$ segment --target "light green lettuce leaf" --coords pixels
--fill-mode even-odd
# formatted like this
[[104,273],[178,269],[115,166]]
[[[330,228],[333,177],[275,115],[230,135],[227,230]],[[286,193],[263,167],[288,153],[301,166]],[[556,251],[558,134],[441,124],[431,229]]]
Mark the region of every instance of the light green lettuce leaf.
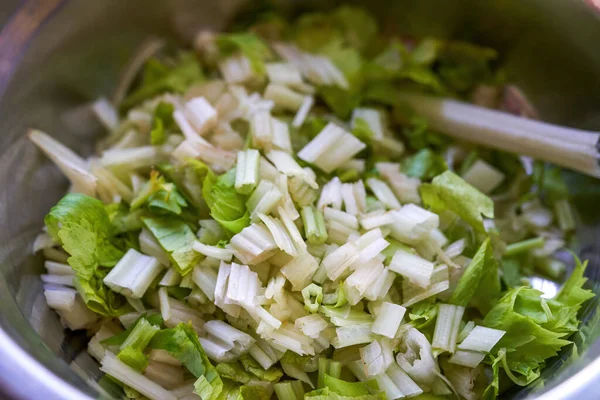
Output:
[[359,52],[352,48],[339,46],[339,43],[331,43],[322,49],[322,53],[331,59],[331,60],[345,76],[349,85],[348,89],[341,88],[337,86],[322,86],[317,90],[325,102],[340,119],[347,119],[355,108],[359,106],[362,98],[363,83],[362,74],[363,60]]
[[130,312],[132,309],[123,296],[111,290],[104,284],[103,280],[110,270],[107,269],[98,269],[93,277],[87,279],[76,276],[73,281],[74,285],[87,307],[94,312],[106,316],[115,317]]
[[343,40],[343,33],[341,29],[330,15],[323,13],[303,13],[294,24],[294,42],[302,49],[309,52],[316,53],[326,44],[336,42],[341,43]]
[[117,358],[141,374],[145,370],[148,365],[149,361],[147,356],[139,349],[134,348],[130,346],[128,346],[118,352]]
[[162,145],[166,140],[168,131],[172,130],[176,125],[173,116],[174,108],[173,104],[166,102],[160,102],[155,108],[152,120],[151,133],[151,145]]
[[131,210],[134,211],[144,206],[150,211],[159,214],[172,213],[177,215],[181,215],[183,207],[187,207],[187,202],[179,192],[175,184],[168,182],[160,175],[158,171],[152,170],[149,181],[144,184],[135,198],[131,201]]
[[413,49],[410,54],[412,62],[418,65],[429,66],[435,62],[439,54],[439,52],[443,44],[439,39],[431,38],[423,38]]
[[217,400],[239,400],[240,386],[234,382],[229,381],[225,379],[223,382],[223,388],[221,392],[217,398]]
[[338,379],[325,374],[324,379],[324,388],[318,389],[305,394],[305,399],[320,400],[326,400],[330,399],[341,400],[351,399],[358,400],[385,400],[386,396],[385,393],[377,393],[379,389],[376,381],[360,382],[349,382]]
[[201,255],[193,250],[193,245],[196,239],[195,234],[185,222],[175,217],[163,217],[155,216],[142,218],[143,223],[156,239],[164,250],[168,253],[172,261],[178,272],[182,275],[187,274],[197,263],[200,259]]
[[360,382],[349,382],[330,376],[326,374],[324,380],[325,387],[327,387],[333,392],[344,396],[355,397],[367,395],[371,394],[374,391],[378,391],[378,387],[376,381]]
[[323,48],[333,43],[337,43],[341,46],[351,48],[360,52],[368,52],[370,46],[376,38],[378,33],[378,25],[375,19],[363,9],[359,7],[344,5],[329,13],[306,13],[300,16],[294,26],[294,40],[301,49],[315,53],[323,53]]
[[439,46],[436,71],[443,80],[445,85],[458,92],[464,92],[470,90],[477,84],[481,83],[494,84],[497,78],[491,64],[497,57],[497,52],[493,49],[479,46],[465,42],[451,41]]
[[[383,83],[390,88],[389,94],[394,93],[392,87],[402,85],[407,86],[412,90],[417,89],[424,90],[440,94],[448,92],[437,75],[431,70],[429,66],[422,63],[423,59],[416,62],[403,44],[397,40],[392,40],[386,48],[386,49],[371,61],[366,63],[364,69],[365,79],[370,83]],[[396,103],[395,99],[392,103]]]
[[148,312],[139,317],[130,327],[123,331],[115,335],[101,341],[102,344],[110,346],[120,346],[124,342],[140,320],[144,319],[152,325],[158,327],[164,326],[164,322],[162,317],[159,313],[153,312]]
[[55,241],[61,243],[65,251],[70,255],[68,262],[75,272],[74,284],[87,306],[94,312],[107,316],[117,316],[127,312],[131,309],[123,297],[111,291],[104,285],[103,280],[109,270],[101,267],[113,267],[123,255],[123,251],[116,246],[117,241],[114,236],[115,230],[103,205],[99,200],[80,194],[71,193],[62,198],[50,211],[44,220],[49,233]]
[[245,355],[241,356],[239,360],[245,370],[259,379],[259,380],[271,382],[277,382],[283,375],[282,371],[278,366],[274,366],[266,370],[256,361],[251,356]]
[[211,212],[211,216],[221,225],[233,233],[238,233],[244,228],[250,224],[250,214],[246,207],[246,196],[239,194],[235,189],[235,177],[236,171],[233,169],[228,172],[216,178],[213,174],[208,174],[204,180],[202,192]]
[[161,93],[170,92],[183,93],[193,84],[204,80],[202,70],[199,62],[194,54],[184,52],[179,55],[177,62],[174,66],[170,67],[162,63],[156,59],[150,59],[146,64],[142,77],[142,81],[138,88],[133,91],[122,103],[121,106],[126,109],[132,107],[145,100],[155,96]]
[[123,203],[113,203],[105,206],[105,209],[115,230],[115,234],[118,234],[130,232],[137,232],[143,228],[143,224],[141,218],[144,214],[145,210],[139,209],[140,210],[131,211],[129,206]]
[[241,387],[240,388],[237,400],[267,400],[272,399],[267,389],[261,386],[250,386],[246,385]]
[[437,316],[438,308],[436,303],[432,301],[422,301],[412,306],[408,315],[410,322],[408,323],[417,329],[422,330],[428,327],[435,321],[435,317]]
[[226,379],[243,384],[247,383],[253,378],[240,364],[236,362],[237,363],[221,363],[217,364],[215,368],[221,377],[222,378]]
[[506,355],[504,351],[497,356],[489,355],[491,362],[492,374],[492,378],[489,384],[486,388],[483,394],[483,400],[495,400],[499,393],[499,377],[502,358]]
[[452,304],[465,307],[471,304],[483,314],[490,310],[495,300],[499,297],[501,288],[498,273],[498,264],[494,257],[492,245],[489,238],[486,238],[469,264],[460,279],[449,301]]
[[222,56],[229,56],[239,51],[240,52],[249,59],[253,71],[261,74],[265,72],[264,62],[272,57],[271,49],[256,35],[251,33],[232,33],[230,34],[222,34],[218,36],[216,42]]
[[404,159],[401,164],[401,172],[408,176],[418,178],[424,180],[428,180],[442,173],[448,169],[444,157],[429,148],[424,149],[420,150],[415,154]]
[[546,322],[543,326],[548,329],[558,332],[569,334],[577,331],[579,327],[579,322],[577,314],[582,305],[588,300],[596,295],[590,290],[582,288],[587,280],[584,274],[588,261],[582,262],[574,253],[573,255],[576,265],[570,276],[564,284],[555,298],[547,302],[552,314],[553,318]]
[[166,329],[162,330],[155,334],[148,347],[152,349],[159,349],[166,350],[169,354],[177,359],[198,379],[195,384],[197,393],[203,400],[216,400],[223,389],[223,383],[216,369],[210,362],[198,339],[198,335],[189,324],[180,323],[174,328]]
[[168,181],[173,182],[189,204],[193,205],[197,210],[201,218],[208,218],[208,207],[202,193],[202,187],[207,176],[212,175],[212,172],[208,166],[199,160],[188,159],[185,164],[178,166],[171,164],[164,163],[157,166],[158,170],[166,177]]
[[494,205],[492,200],[457,175],[449,170],[434,178],[431,184],[421,184],[420,191],[423,203],[433,211],[437,213],[447,210],[454,212],[477,231],[481,233],[485,232],[482,215],[488,218],[494,218]]
[[583,286],[587,280],[584,274],[588,261],[582,262],[574,253],[573,255],[576,265],[570,276],[561,288],[561,289],[554,299],[557,301],[568,307],[577,307],[589,299],[594,297],[594,293],[589,290],[583,288]]
[[367,122],[362,118],[355,118],[353,122],[353,127],[351,133],[364,143],[371,144],[374,138],[374,134]]
[[569,189],[563,176],[563,172],[561,168],[556,166],[553,166],[541,163],[536,163],[534,166],[534,181],[537,187],[537,191],[542,198],[550,204],[552,204],[559,200],[567,199],[569,196]]
[[50,211],[44,221],[50,234],[54,240],[62,244],[63,248],[70,256],[68,262],[78,276],[84,279],[89,279],[93,276],[99,266],[110,267],[114,266],[124,254],[115,244],[113,235],[115,230],[102,203],[98,200],[81,194],[71,193],[61,199]]
[[[483,325],[492,328],[507,331],[495,347],[496,351],[506,348],[506,361],[509,368],[513,371],[525,376],[533,376],[540,368],[545,360],[558,354],[559,349],[571,343],[564,339],[565,333],[554,331],[543,327],[539,318],[543,310],[541,305],[541,297],[542,293],[534,289],[520,287],[508,291],[487,314],[483,321]],[[538,298],[540,301],[531,301],[532,298]]]
[[351,47],[363,52],[370,46],[375,39],[378,33],[378,24],[374,17],[368,13],[363,8],[345,5],[336,9],[333,13],[332,17],[336,24],[341,30],[345,43]]

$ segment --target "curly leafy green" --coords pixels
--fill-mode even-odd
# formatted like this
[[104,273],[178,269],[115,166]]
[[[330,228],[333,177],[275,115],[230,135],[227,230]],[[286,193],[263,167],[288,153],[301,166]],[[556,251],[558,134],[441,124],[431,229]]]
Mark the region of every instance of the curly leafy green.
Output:
[[114,236],[115,230],[103,205],[99,200],[80,194],[71,193],[62,198],[50,211],[44,221],[50,234],[57,242],[61,243],[65,251],[69,254],[68,263],[75,272],[74,284],[88,307],[101,315],[116,316],[126,312],[130,309],[123,297],[111,291],[102,281],[109,269],[101,267],[113,267],[125,253],[117,245],[117,241]]
[[235,168],[223,175],[217,177],[210,173],[205,177],[202,192],[214,219],[225,228],[234,233],[238,233],[244,228],[250,224],[250,214],[246,207],[246,197],[238,193],[235,189]]
[[157,171],[152,171],[150,175],[150,180],[144,184],[135,198],[131,201],[131,209],[136,210],[145,205],[151,211],[159,214],[170,213],[181,215],[183,207],[187,207],[187,202],[179,192],[175,184],[167,182]]
[[583,276],[587,265],[576,258],[576,266],[571,277],[566,281],[561,290],[554,299],[543,299],[542,292],[526,287],[520,287],[508,291],[487,314],[483,321],[484,326],[507,331],[495,347],[495,352],[506,349],[503,362],[508,370],[507,373],[515,373],[521,376],[525,384],[530,382],[537,377],[546,359],[557,355],[559,350],[572,342],[566,340],[567,335],[577,330],[578,322],[577,313],[584,302],[595,295],[590,291],[582,288],[586,280]]
[[169,254],[174,266],[182,276],[188,273],[197,263],[201,257],[192,247],[196,239],[195,234],[185,222],[175,217],[165,217],[155,216],[141,218],[144,224],[156,239],[164,250]]
[[174,108],[173,104],[166,102],[160,102],[155,108],[152,120],[151,135],[151,145],[159,145],[165,143],[167,136],[167,132],[176,126],[173,117]]
[[401,172],[411,177],[416,177],[423,180],[428,180],[442,173],[448,169],[444,158],[439,154],[430,149],[422,149],[415,154],[404,159],[401,164]]
[[177,359],[198,379],[195,384],[197,393],[202,399],[211,400],[216,400],[223,389],[223,383],[217,371],[208,358],[198,339],[197,333],[188,324],[181,323],[174,328],[166,329],[160,331],[154,335],[148,347],[152,349],[160,349],[164,350]]
[[489,238],[486,238],[462,275],[449,301],[452,304],[467,307],[470,303],[484,314],[491,309],[494,302],[500,295],[500,283],[497,262],[494,257],[492,245]]
[[175,65],[171,67],[154,58],[149,60],[146,64],[139,87],[124,100],[121,106],[127,109],[145,100],[161,93],[170,92],[183,93],[192,84],[203,81],[204,78],[200,64],[193,53],[181,53]]
[[272,57],[270,48],[256,35],[251,33],[220,34],[216,41],[222,56],[229,56],[233,54],[237,51],[241,52],[245,56],[249,59],[253,71],[264,74],[265,70],[264,62]]
[[494,205],[492,200],[474,187],[466,182],[460,177],[449,170],[434,178],[431,184],[425,184],[421,185],[420,190],[423,202],[429,208],[438,213],[447,210],[452,211],[479,232],[485,232],[483,221],[483,217],[494,218]]

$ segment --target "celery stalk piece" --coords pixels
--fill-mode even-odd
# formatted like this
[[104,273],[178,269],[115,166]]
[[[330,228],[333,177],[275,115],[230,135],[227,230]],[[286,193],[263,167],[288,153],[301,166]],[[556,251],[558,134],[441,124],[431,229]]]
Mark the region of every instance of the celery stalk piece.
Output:
[[155,257],[146,256],[130,248],[120,261],[115,265],[104,279],[104,283],[113,290],[124,295],[137,299],[141,298],[161,271],[162,269],[161,263]]
[[260,154],[258,150],[250,149],[238,152],[237,159],[235,187],[239,194],[250,194],[258,184],[259,176],[259,168]]
[[324,217],[322,212],[310,206],[306,206],[302,208],[301,214],[306,238],[310,244],[321,244],[326,242],[328,237],[325,225]]

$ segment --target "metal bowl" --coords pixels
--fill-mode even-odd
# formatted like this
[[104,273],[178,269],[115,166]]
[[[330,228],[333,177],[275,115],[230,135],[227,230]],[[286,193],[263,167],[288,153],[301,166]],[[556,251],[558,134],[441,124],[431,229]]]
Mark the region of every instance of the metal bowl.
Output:
[[[85,351],[86,335],[63,330],[56,315],[46,306],[39,275],[42,269],[42,260],[32,255],[31,246],[47,211],[65,192],[68,184],[55,167],[24,139],[28,127],[42,128],[82,154],[89,154],[102,129],[93,119],[87,120],[82,105],[99,96],[112,94],[120,70],[138,43],[150,35],[162,36],[173,42],[187,43],[199,27],[220,29],[226,26],[236,12],[249,5],[243,0],[95,0],[3,0],[0,6],[0,22],[4,25],[0,37],[0,390],[3,398],[34,399],[85,399],[102,397],[95,383],[100,374],[96,364]],[[371,0],[362,2],[380,17],[384,30],[418,36],[429,35],[454,38],[475,37],[479,42],[498,48],[504,55],[510,80],[520,85],[529,95],[545,120],[584,129],[600,129],[600,53],[596,47],[600,40],[597,0],[418,0]],[[509,393],[506,397],[549,399],[598,399],[600,371],[600,317],[597,297],[583,309],[584,327],[575,338],[581,357],[572,363],[572,348],[548,363],[541,384]],[[590,287],[600,294],[600,249],[597,205],[598,195],[587,188],[585,181],[574,174],[572,181],[582,194],[577,201],[583,219],[578,234],[578,253],[589,260]],[[331,7],[332,1],[279,1],[282,8],[291,13],[314,7]],[[545,290],[557,290],[553,283],[540,279],[535,283]]]

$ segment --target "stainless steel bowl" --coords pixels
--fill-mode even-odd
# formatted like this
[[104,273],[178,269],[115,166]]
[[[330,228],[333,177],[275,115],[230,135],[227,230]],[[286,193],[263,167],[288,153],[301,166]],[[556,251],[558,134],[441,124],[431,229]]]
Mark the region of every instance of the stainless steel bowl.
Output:
[[[45,213],[63,194],[68,185],[57,169],[23,138],[28,127],[39,127],[51,133],[79,152],[89,154],[102,128],[93,120],[86,121],[81,105],[101,95],[111,95],[120,69],[138,43],[151,34],[161,36],[173,42],[187,42],[199,27],[223,28],[237,11],[249,5],[243,0],[32,0],[28,1],[4,0],[0,6],[0,22],[4,26],[0,36],[0,383],[1,397],[25,399],[85,399],[102,396],[94,383],[100,375],[96,364],[85,352],[86,336],[64,331],[54,313],[46,306],[39,277],[43,260],[31,255],[31,245],[42,224]],[[482,43],[498,47],[505,56],[509,77],[527,92],[545,120],[585,129],[600,129],[600,21],[598,17],[598,0],[372,0],[362,2],[380,17],[386,30],[420,36],[475,37]],[[583,309],[584,328],[575,339],[581,356],[576,362],[563,362],[572,358],[571,348],[549,363],[543,377],[544,384],[510,393],[514,398],[567,399],[600,399],[600,317],[597,298]],[[592,191],[578,198],[583,225],[578,232],[578,251],[582,258],[591,259],[588,274],[592,288],[600,294],[600,248],[597,203],[599,197]],[[333,5],[330,1],[278,1],[287,12]],[[585,181],[574,175],[572,184],[585,186]],[[553,285],[540,279],[540,284],[552,289]]]

